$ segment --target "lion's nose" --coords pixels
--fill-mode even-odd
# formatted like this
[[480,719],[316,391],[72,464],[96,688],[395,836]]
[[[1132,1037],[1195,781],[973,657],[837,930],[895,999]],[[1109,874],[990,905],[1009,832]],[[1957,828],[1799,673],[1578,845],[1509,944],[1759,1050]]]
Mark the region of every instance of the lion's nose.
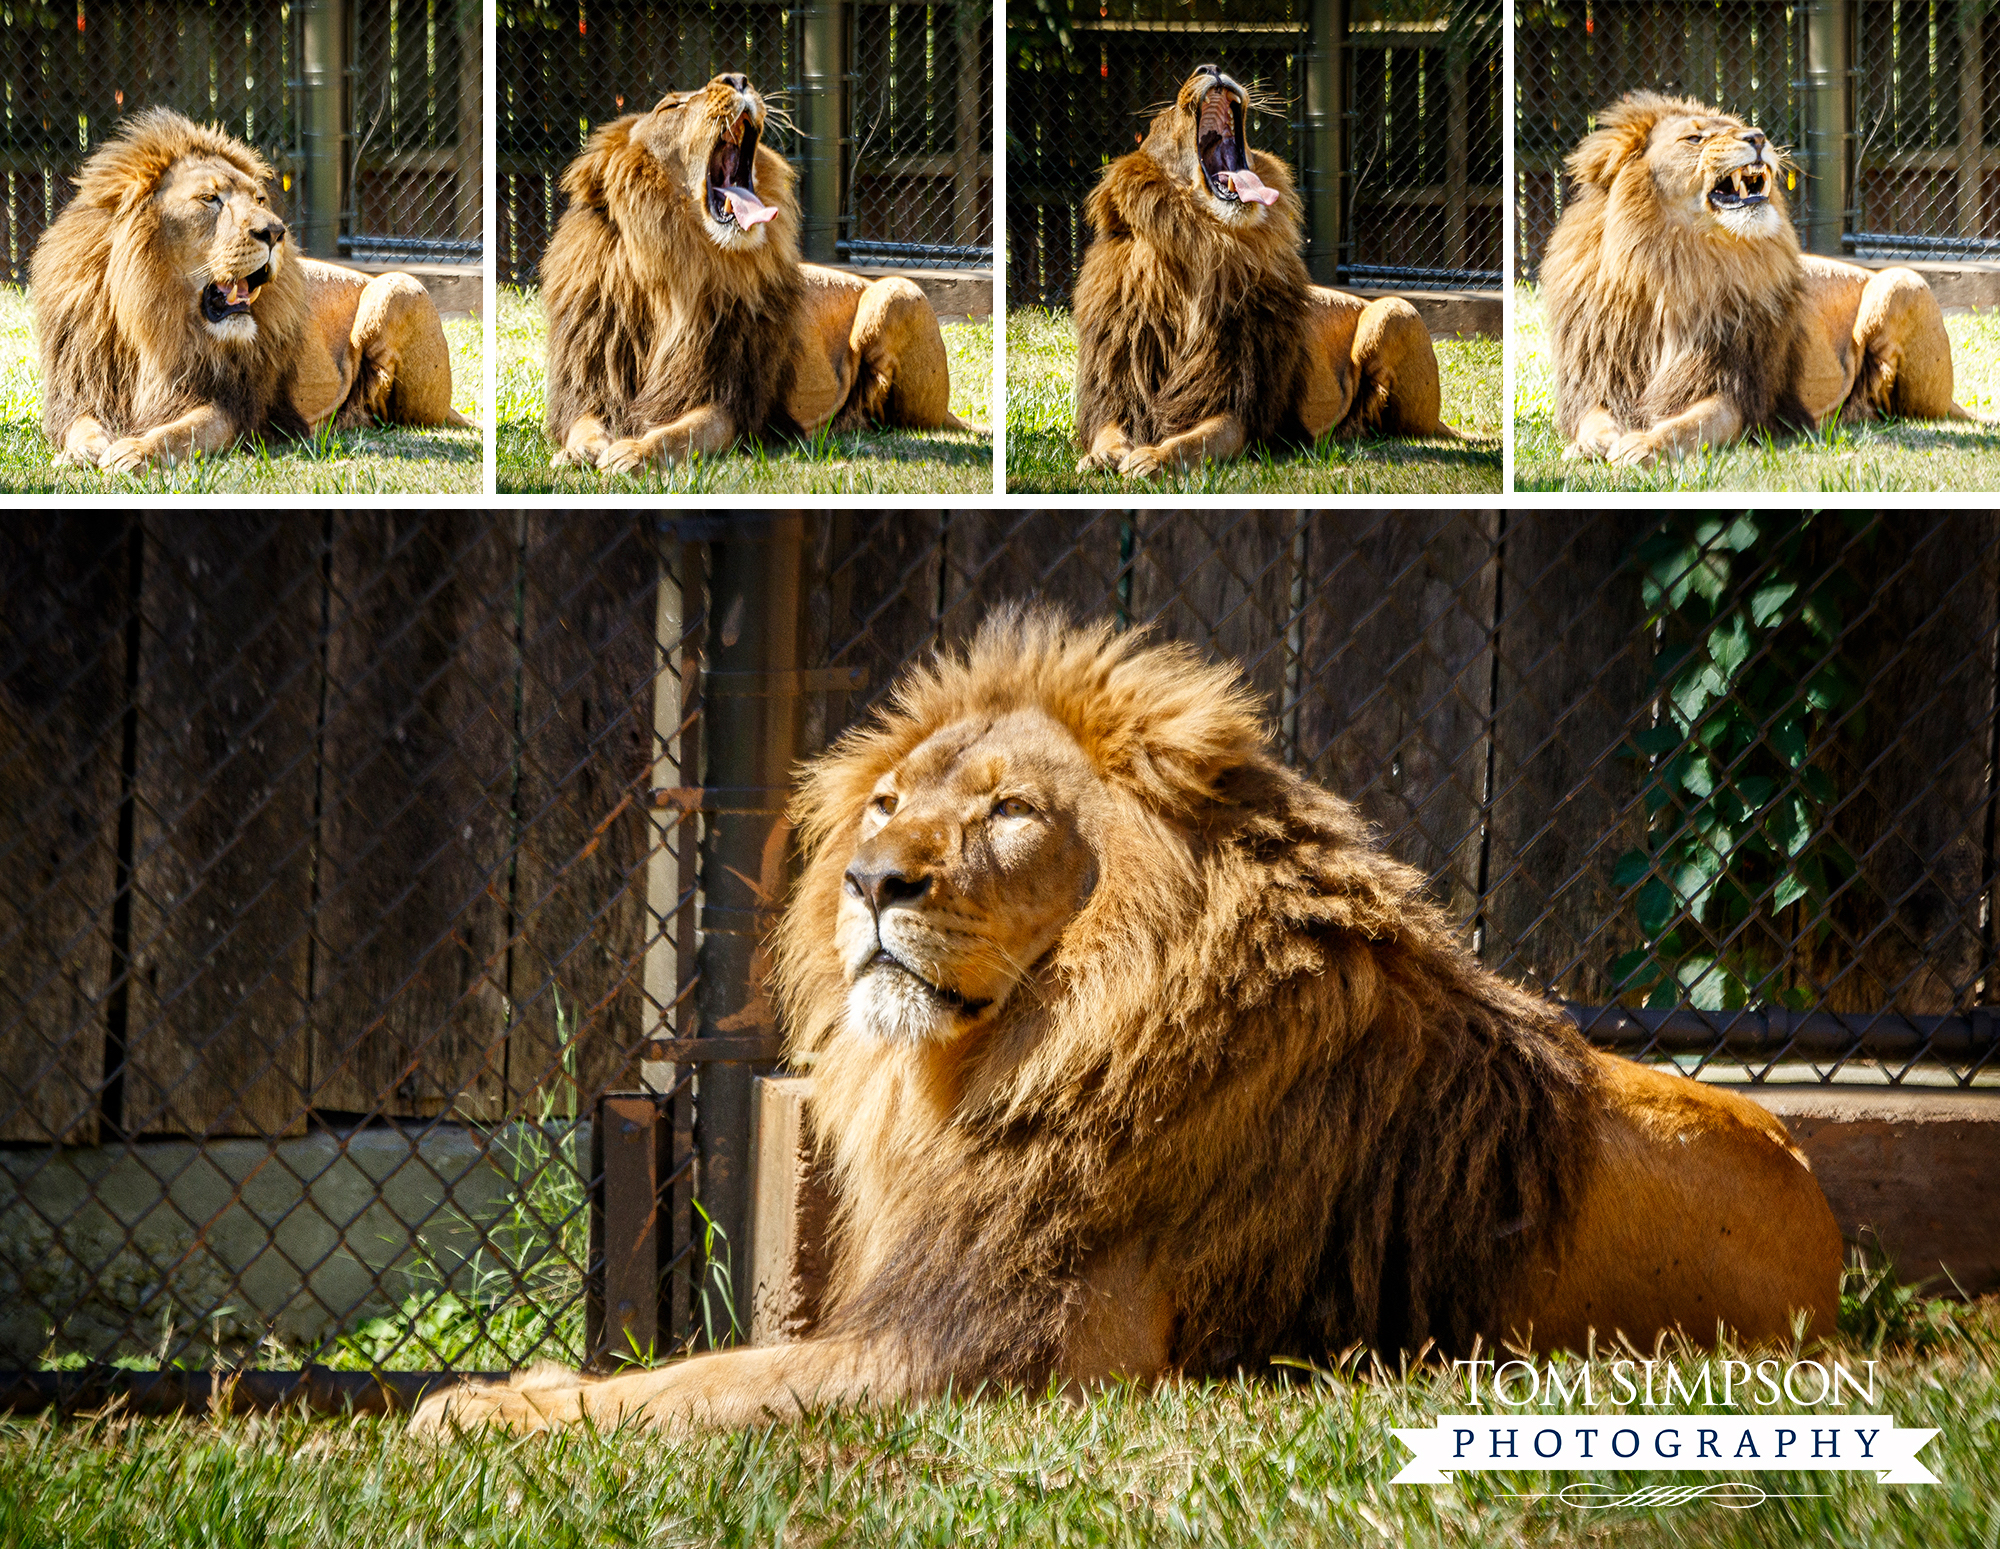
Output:
[[1200,63],[1195,66],[1194,73],[1199,76],[1219,76],[1220,72],[1218,67],[1211,63]]
[[746,75],[739,73],[725,73],[718,77],[723,83],[740,92],[746,92],[749,88],[749,83]]
[[1762,131],[1753,128],[1746,131],[1743,136],[1744,141],[1755,151],[1760,153],[1768,142],[1767,137]]
[[877,914],[890,905],[915,901],[929,889],[931,878],[927,875],[913,875],[891,868],[872,870],[856,863],[845,872],[845,884]]
[[284,240],[287,234],[287,228],[283,223],[274,220],[259,234],[273,249]]

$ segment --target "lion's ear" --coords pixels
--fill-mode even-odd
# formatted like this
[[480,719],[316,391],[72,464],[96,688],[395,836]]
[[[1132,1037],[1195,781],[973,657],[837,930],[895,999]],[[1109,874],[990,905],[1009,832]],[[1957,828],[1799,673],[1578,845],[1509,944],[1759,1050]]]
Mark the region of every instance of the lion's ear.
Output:
[[1663,116],[1684,106],[1679,101],[1653,92],[1632,92],[1600,111],[1596,129],[1584,138],[1565,162],[1572,176],[1579,183],[1608,188],[1624,164],[1643,152],[1653,129]]

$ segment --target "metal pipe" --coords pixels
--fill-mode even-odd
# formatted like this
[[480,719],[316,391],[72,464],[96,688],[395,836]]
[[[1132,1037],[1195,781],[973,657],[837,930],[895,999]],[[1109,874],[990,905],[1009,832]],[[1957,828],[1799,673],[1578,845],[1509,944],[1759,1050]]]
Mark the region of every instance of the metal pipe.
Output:
[[196,1411],[248,1414],[295,1407],[314,1414],[399,1413],[413,1409],[428,1392],[466,1380],[505,1381],[507,1372],[480,1373],[347,1371],[311,1365],[297,1371],[136,1371],[101,1366],[74,1371],[0,1371],[0,1413],[28,1414],[54,1409],[66,1414],[99,1410],[116,1403],[124,1414],[154,1416]]
[[803,10],[803,61],[802,74],[805,145],[803,171],[801,253],[807,260],[836,262],[843,189],[843,159],[847,120],[845,52],[847,13],[843,0],[810,0]]
[[1690,1008],[1634,1009],[1569,1003],[1563,1009],[1595,1045],[1620,1052],[1709,1053],[1765,1057],[1788,1055],[1815,1058],[1864,1057],[1903,1062],[1921,1055],[1949,1061],[1965,1061],[2000,1052],[2000,1007],[1980,1007],[1954,1015],[1919,1015],[1890,1012],[1845,1013],[1792,1011],[1782,1008],[1756,1007],[1730,1011],[1703,1011]]
[[[788,823],[782,808],[799,748],[801,586],[805,539],[804,518],[794,515],[733,530],[711,545],[706,679],[731,683],[738,691],[714,696],[706,704],[707,767],[704,786],[763,791],[764,801],[706,809],[701,874],[703,897],[696,1037],[734,1040],[778,1033],[776,1015],[765,988],[767,938],[785,898],[789,875]],[[697,1200],[726,1240],[739,1318],[747,1318],[747,1271],[750,1242],[752,1066],[702,1061],[696,1079]],[[706,1285],[707,1267],[696,1265],[698,1281]]]
[[1313,280],[1331,285],[1337,278],[1342,230],[1343,129],[1345,108],[1344,53],[1345,0],[1312,0],[1306,66],[1306,174],[1304,192],[1308,238],[1308,264]]
[[1809,0],[1807,11],[1806,150],[1805,164],[1808,219],[1805,246],[1812,252],[1839,255],[1846,208],[1846,160],[1848,65],[1848,21],[1846,0]]
[[340,0],[305,0],[302,9],[302,84],[301,123],[303,188],[300,202],[299,243],[302,251],[323,258],[337,258],[341,207],[344,115],[344,20]]

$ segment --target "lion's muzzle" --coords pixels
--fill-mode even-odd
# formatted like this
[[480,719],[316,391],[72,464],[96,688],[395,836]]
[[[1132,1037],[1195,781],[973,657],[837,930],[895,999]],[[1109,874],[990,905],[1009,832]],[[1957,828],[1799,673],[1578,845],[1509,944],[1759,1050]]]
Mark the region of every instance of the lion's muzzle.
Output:
[[1758,130],[1745,131],[1740,142],[1752,152],[1750,160],[1720,172],[1707,192],[1707,203],[1718,212],[1752,209],[1769,202],[1775,163],[1771,158],[1766,137]]
[[203,318],[211,324],[220,324],[233,317],[247,316],[257,293],[270,280],[271,268],[269,261],[247,277],[206,285],[201,293],[200,307]]
[[738,101],[744,105],[729,119],[710,153],[705,191],[708,214],[718,226],[734,226],[746,232],[776,217],[777,208],[764,202],[755,190],[754,171],[760,128],[752,110],[756,99],[743,92]]

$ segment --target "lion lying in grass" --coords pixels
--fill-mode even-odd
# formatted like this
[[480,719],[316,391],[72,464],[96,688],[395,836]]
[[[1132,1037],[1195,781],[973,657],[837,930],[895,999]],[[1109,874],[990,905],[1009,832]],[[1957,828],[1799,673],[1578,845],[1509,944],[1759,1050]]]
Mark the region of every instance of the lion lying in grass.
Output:
[[727,450],[739,439],[865,425],[967,430],[950,412],[947,357],[936,316],[920,288],[900,276],[876,281],[799,261],[795,173],[762,141],[766,104],[742,74],[722,74],[699,90],[667,94],[652,110],[599,127],[562,179],[569,202],[540,264],[549,327],[547,431],[558,448],[552,462],[618,472]]
[[1777,1120],[1737,1094],[1592,1050],[1556,1006],[1487,972],[1353,807],[1275,759],[1263,705],[1235,673],[1186,649],[1044,616],[1001,614],[968,649],[909,674],[886,707],[807,770],[794,805],[806,862],[778,933],[776,982],[792,1060],[812,1074],[811,1114],[841,1197],[836,1268],[820,1328],[802,1343],[713,1354],[605,1379],[552,1370],[433,1394],[413,1419],[417,1431],[488,1422],[526,1430],[581,1422],[746,1425],[816,1404],[896,1401],[993,1384],[1077,1385],[1263,1370],[1275,1356],[1324,1361],[1356,1341],[1389,1355],[1514,1336],[1546,1349],[1680,1328],[1705,1339],[1725,1324],[1756,1340],[1834,1329],[1843,1243],[1819,1187]]
[[1156,117],[1141,148],[1110,163],[1088,202],[1094,236],[1076,283],[1078,472],[1105,470],[1143,477],[1275,443],[1309,443],[1323,433],[1453,438],[1441,419],[1439,374],[1429,333],[1404,298],[1362,299],[1312,283],[1301,255],[1300,206],[1286,165],[1247,144],[1248,91],[1206,63],[1182,85],[1175,103]]
[[1938,303],[1921,275],[1905,267],[1878,271],[1800,250],[1782,190],[1788,163],[1760,130],[1691,99],[1635,91],[1607,108],[1567,162],[1574,190],[1540,267],[1554,360],[1558,423],[1570,456],[1635,465],[1729,443],[1756,429],[1811,429],[1841,418],[1973,419],[1954,399],[1951,352]]
[[452,407],[449,350],[436,309],[421,284],[405,273],[374,276],[299,256],[266,193],[272,171],[248,145],[162,108],[136,116],[84,162],[75,197],[51,224],[31,259],[30,292],[39,338],[43,427],[61,462],[130,473],[151,463],[224,451],[246,436],[305,436],[330,423],[339,429],[378,421],[471,427]]

